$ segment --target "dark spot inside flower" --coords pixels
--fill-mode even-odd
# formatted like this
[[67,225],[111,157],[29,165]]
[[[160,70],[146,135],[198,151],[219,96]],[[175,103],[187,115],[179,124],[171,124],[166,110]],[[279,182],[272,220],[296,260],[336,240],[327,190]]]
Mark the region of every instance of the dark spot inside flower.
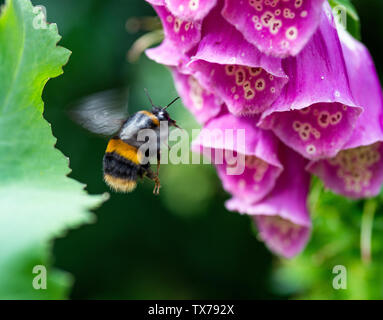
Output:
[[361,177],[361,174],[358,172],[353,172],[352,176],[356,179]]
[[237,74],[238,78],[238,83],[242,83],[244,81],[245,75],[243,71],[239,71]]
[[272,18],[273,17],[269,14],[267,14],[264,18],[263,20],[265,25],[266,24],[267,25],[270,21]]
[[274,32],[278,27],[280,27],[281,23],[279,22],[274,22],[272,28]]
[[320,121],[321,123],[326,124],[327,123],[328,115],[324,114],[322,116],[321,114]]

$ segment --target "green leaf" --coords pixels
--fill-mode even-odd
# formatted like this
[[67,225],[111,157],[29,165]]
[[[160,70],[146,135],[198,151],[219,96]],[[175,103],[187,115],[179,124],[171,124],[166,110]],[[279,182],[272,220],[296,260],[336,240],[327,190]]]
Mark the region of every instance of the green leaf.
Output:
[[[102,196],[90,196],[83,190],[85,186],[67,177],[69,172],[68,161],[54,146],[56,141],[52,134],[50,126],[42,116],[44,105],[41,97],[44,86],[49,79],[62,74],[62,67],[68,60],[71,51],[56,45],[60,38],[55,24],[46,24],[40,10],[34,8],[29,0],[8,0],[0,17],[0,244],[0,298],[13,299],[52,299],[65,298],[71,283],[70,275],[51,268],[52,261],[50,250],[52,239],[65,234],[66,230],[94,220],[93,216],[88,210],[101,202]],[[47,269],[47,290],[37,290],[31,285],[35,276],[32,272],[35,265],[44,265]]]
[[[333,9],[333,12],[336,17],[341,17],[342,23],[345,22],[347,30],[353,35],[356,39],[361,40],[361,35],[360,20],[357,11],[353,5],[350,0],[329,0],[330,5]],[[346,14],[346,17],[343,17],[344,10]]]

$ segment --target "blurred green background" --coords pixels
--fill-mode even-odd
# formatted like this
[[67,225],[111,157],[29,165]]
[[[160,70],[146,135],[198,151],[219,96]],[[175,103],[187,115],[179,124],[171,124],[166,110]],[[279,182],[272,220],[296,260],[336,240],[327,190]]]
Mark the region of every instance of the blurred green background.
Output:
[[[111,194],[110,200],[96,210],[97,222],[71,231],[64,237],[56,240],[54,244],[55,266],[71,273],[75,280],[70,298],[76,299],[202,299],[206,298],[247,299],[321,298],[326,299],[368,298],[381,299],[383,295],[383,221],[380,212],[382,202],[379,198],[363,202],[352,202],[324,191],[320,183],[314,181],[310,201],[314,222],[313,237],[304,254],[291,261],[283,261],[275,257],[257,240],[249,218],[225,211],[224,202],[229,196],[223,191],[214,169],[206,165],[163,165],[161,173],[162,189],[159,198],[152,195],[153,185],[149,182],[142,183],[133,194],[125,195]],[[146,86],[156,103],[164,105],[177,95],[170,74],[166,68],[148,60],[143,54],[135,64],[127,62],[127,52],[135,41],[146,32],[144,25],[134,30],[126,27],[127,21],[141,21],[142,17],[155,16],[154,12],[144,0],[37,0],[33,4],[46,6],[48,21],[56,22],[63,38],[60,44],[73,52],[63,76],[48,82],[43,97],[45,104],[45,117],[52,125],[53,133],[58,138],[57,147],[70,159],[71,177],[84,183],[91,194],[109,192],[102,179],[102,159],[107,141],[91,135],[71,122],[66,115],[67,106],[79,98],[98,91],[119,87],[130,87],[129,103],[131,112],[147,107],[148,103],[143,91]],[[383,0],[360,0],[353,1],[360,15],[363,41],[369,48],[381,74],[383,66],[382,28],[380,22],[383,17]],[[371,207],[374,211],[372,263],[361,262],[359,247],[361,222]],[[348,289],[337,291],[332,288],[332,267],[338,264],[345,265],[348,271]],[[188,130],[198,127],[192,116],[178,104],[171,109],[171,114],[181,126]]]

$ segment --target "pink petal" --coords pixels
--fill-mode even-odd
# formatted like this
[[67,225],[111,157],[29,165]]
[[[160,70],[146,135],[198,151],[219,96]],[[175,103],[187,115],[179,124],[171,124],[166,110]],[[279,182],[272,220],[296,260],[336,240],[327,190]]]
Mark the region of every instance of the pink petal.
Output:
[[171,41],[165,39],[162,44],[157,47],[145,50],[145,52],[148,57],[158,63],[161,64],[172,67],[177,67],[181,70],[184,70],[186,65],[190,60],[188,56],[180,51]]
[[311,162],[307,169],[312,173],[318,176],[324,181],[326,187],[338,194],[357,199],[359,198],[375,196],[379,194],[383,181],[383,143],[377,143],[372,145],[341,151],[337,156],[331,159]]
[[[274,186],[276,180],[282,171],[282,167],[277,156],[278,143],[273,134],[269,131],[265,131],[255,127],[256,120],[252,117],[247,117],[237,118],[230,114],[226,114],[214,119],[210,120],[201,132],[199,136],[193,143],[193,150],[203,153],[207,157],[212,159],[217,168],[218,173],[222,181],[224,189],[245,202],[251,203],[259,200],[265,196]],[[233,170],[233,157],[240,157],[238,161],[242,161],[242,165],[238,171]],[[244,140],[237,143],[241,128]],[[217,156],[216,151],[223,151],[223,157]],[[230,140],[226,134],[234,134],[234,139]]]
[[153,6],[158,15],[161,19],[164,30],[165,35],[165,39],[171,42],[181,53],[185,53],[194,47],[200,41],[201,37],[201,22],[191,22],[185,21],[179,18],[174,16],[165,6]]
[[339,30],[340,37],[350,80],[350,85],[356,102],[365,109],[359,118],[352,136],[344,148],[346,149],[353,148],[365,145],[370,145],[379,141],[383,141],[383,99],[381,85],[375,67],[373,60],[367,48],[361,43],[353,38],[347,31]]
[[173,68],[172,71],[175,84],[176,88],[182,99],[184,104],[192,113],[196,117],[197,121],[203,124],[204,123],[213,118],[219,114],[222,108],[222,101],[215,95],[205,89],[200,85],[198,81],[193,75],[183,74],[176,69]]
[[266,198],[257,203],[249,204],[236,197],[226,202],[227,209],[231,211],[237,211],[244,214],[252,215],[257,226],[261,238],[269,248],[272,251],[287,258],[291,258],[301,252],[306,245],[309,239],[311,231],[311,222],[306,202],[309,189],[310,177],[308,173],[304,170],[307,161],[293,151],[286,148],[281,149],[284,169],[275,186]]
[[271,116],[271,127],[277,136],[287,145],[309,159],[320,159],[335,156],[343,147],[349,139],[351,135],[359,114],[358,109],[337,103],[318,103],[299,111],[297,110],[275,114]]
[[174,15],[184,20],[194,21],[203,19],[216,4],[217,0],[166,0],[167,7]]
[[312,39],[297,57],[290,57],[284,61],[284,68],[290,79],[289,83],[285,87],[281,95],[271,108],[264,112],[260,125],[264,128],[272,129],[277,136],[287,145],[309,159],[316,160],[335,156],[349,140],[362,109],[355,103],[350,87],[349,78],[341,46],[335,25],[329,8],[325,6],[326,10],[322,14],[321,24]]
[[203,30],[203,37],[194,56],[190,65],[197,79],[209,90],[222,97],[231,112],[237,115],[256,113],[260,113],[268,107],[275,101],[288,80],[282,68],[280,59],[269,57],[263,54],[252,45],[247,42],[239,32],[222,18],[219,7],[211,12],[204,21]]
[[245,37],[249,42],[253,44],[264,53],[279,57],[286,57],[290,55],[297,55],[304,47],[316,30],[319,23],[322,7],[324,0],[293,0],[289,1],[269,0],[225,0],[225,6],[222,13],[226,20],[233,24]]
[[221,97],[228,107],[229,111],[235,115],[243,115],[256,114],[265,110],[276,100],[287,80],[287,79],[274,76],[260,67],[254,67],[238,65],[223,65],[215,63],[210,63],[202,60],[198,60],[189,65],[196,77],[204,87]]
[[348,72],[349,72],[351,89],[357,102],[365,109],[359,118],[352,136],[341,152],[333,159],[319,161],[310,163],[308,167],[310,172],[320,177],[324,182],[326,187],[331,189],[336,193],[353,198],[373,197],[379,194],[383,181],[383,148],[382,144],[383,138],[382,122],[383,116],[383,101],[381,89],[373,61],[367,49],[359,42],[351,37],[346,31],[340,30],[340,34]]

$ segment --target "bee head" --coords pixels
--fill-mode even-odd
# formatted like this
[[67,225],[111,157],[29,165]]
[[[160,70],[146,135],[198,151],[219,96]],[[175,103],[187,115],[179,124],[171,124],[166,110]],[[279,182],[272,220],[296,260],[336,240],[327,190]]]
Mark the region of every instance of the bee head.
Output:
[[169,107],[179,99],[179,97],[176,98],[166,106],[162,108],[154,105],[146,89],[145,88],[145,92],[148,97],[149,101],[151,102],[152,108],[152,112],[159,120],[160,121],[167,121],[169,126],[174,126],[178,128],[180,128],[176,123],[176,121],[170,118],[170,117],[167,111],[165,110]]
[[178,127],[175,120],[171,119],[170,115],[168,113],[165,108],[157,107],[153,107],[152,109],[152,113],[157,117],[159,121],[167,121],[169,126],[173,126]]

